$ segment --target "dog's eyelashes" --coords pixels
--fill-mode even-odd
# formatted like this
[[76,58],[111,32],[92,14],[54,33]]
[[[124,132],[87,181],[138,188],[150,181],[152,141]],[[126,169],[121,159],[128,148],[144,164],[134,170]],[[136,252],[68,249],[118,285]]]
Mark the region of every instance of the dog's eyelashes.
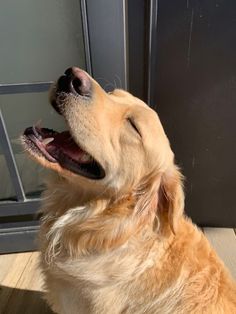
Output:
[[137,132],[139,136],[142,137],[140,131],[137,126],[133,118],[132,117],[128,117],[127,120],[132,127],[136,132],[136,134]]

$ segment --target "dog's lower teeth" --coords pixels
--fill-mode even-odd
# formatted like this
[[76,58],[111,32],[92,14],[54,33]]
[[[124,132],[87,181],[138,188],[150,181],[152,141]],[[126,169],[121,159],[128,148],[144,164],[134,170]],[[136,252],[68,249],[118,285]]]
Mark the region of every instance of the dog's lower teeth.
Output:
[[45,145],[46,145],[53,141],[55,139],[53,138],[47,138],[45,139],[41,142]]

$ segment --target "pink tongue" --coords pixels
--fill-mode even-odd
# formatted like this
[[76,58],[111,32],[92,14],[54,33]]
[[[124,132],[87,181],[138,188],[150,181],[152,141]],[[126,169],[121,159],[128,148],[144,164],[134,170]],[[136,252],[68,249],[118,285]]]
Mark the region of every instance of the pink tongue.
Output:
[[53,148],[57,148],[61,150],[61,151],[72,159],[77,161],[79,162],[83,162],[81,159],[86,153],[81,149],[79,147],[74,141],[69,132],[68,131],[64,131],[53,136],[54,138],[54,140],[47,145],[47,149]]

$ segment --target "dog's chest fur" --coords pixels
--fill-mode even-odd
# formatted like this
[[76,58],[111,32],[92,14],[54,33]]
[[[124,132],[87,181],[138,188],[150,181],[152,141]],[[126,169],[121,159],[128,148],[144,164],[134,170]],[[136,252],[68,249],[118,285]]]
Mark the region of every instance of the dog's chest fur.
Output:
[[[130,237],[128,241],[116,248],[109,250],[98,252],[85,252],[78,249],[79,255],[71,258],[69,250],[63,246],[63,231],[69,223],[74,223],[76,219],[81,220],[85,212],[90,209],[76,208],[74,210],[70,210],[65,214],[53,218],[50,209],[45,216],[41,228],[42,266],[45,277],[45,285],[48,292],[46,297],[54,310],[58,313],[66,313],[71,314],[78,313],[144,313],[147,309],[149,313],[157,313],[158,308],[164,310],[164,307],[168,305],[169,310],[165,309],[165,313],[171,313],[171,309],[179,302],[181,291],[181,282],[174,282],[176,276],[178,276],[178,271],[176,271],[171,284],[172,288],[164,291],[165,279],[158,282],[158,278],[165,269],[156,266],[157,262],[166,259],[165,253],[169,245],[169,240],[164,238],[159,242],[158,238],[148,226],[144,226],[141,232]],[[161,297],[157,300],[156,296],[159,290]],[[166,302],[171,297],[172,302]],[[175,288],[177,284],[179,289]],[[173,289],[175,292],[173,296]]]
[[[91,208],[72,206],[74,201],[70,198],[64,200],[60,191],[57,198],[56,192],[53,197],[50,196],[44,207],[44,214],[40,232],[42,256],[41,264],[45,277],[46,297],[55,312],[61,314],[93,313],[102,314],[130,313],[134,314],[153,313],[177,314],[184,313],[227,313],[221,311],[224,307],[223,303],[218,306],[216,301],[220,292],[229,305],[229,312],[235,309],[236,305],[233,300],[236,294],[235,286],[228,280],[228,276],[223,267],[201,232],[190,222],[183,218],[180,224],[180,228],[177,235],[161,235],[153,231],[152,227],[147,221],[137,232],[129,227],[129,221],[135,227],[135,221],[127,219],[121,222],[127,227],[121,232],[120,223],[121,217],[114,221],[108,219],[90,220]],[[103,207],[102,203],[94,209],[99,213],[99,206]],[[231,296],[228,296],[230,289],[232,290]],[[117,236],[111,241],[113,235]]]
[[173,313],[173,310],[181,299],[185,276],[181,276],[181,279],[173,282],[168,289],[163,289],[162,285],[157,282],[161,270],[156,269],[155,260],[158,257],[151,251],[144,261],[135,252],[135,248],[125,247],[125,246],[111,253],[102,254],[101,256],[93,255],[72,260],[56,258],[50,268],[44,267],[44,272],[46,276],[46,285],[49,292],[47,298],[52,305],[56,304],[56,312],[65,314],[84,313],[110,313],[114,314],[123,313]]

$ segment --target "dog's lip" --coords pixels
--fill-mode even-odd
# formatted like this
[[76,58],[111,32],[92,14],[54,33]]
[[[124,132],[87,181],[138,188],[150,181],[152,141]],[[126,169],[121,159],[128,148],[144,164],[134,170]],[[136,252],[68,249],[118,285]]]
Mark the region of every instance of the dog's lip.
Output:
[[43,157],[48,161],[52,163],[59,163],[61,167],[71,171],[75,173],[91,179],[101,179],[105,177],[105,172],[102,166],[88,153],[79,146],[74,140],[69,131],[65,131],[60,133],[50,129],[33,126],[26,129],[23,136],[23,141],[27,150],[33,154],[38,156]]

